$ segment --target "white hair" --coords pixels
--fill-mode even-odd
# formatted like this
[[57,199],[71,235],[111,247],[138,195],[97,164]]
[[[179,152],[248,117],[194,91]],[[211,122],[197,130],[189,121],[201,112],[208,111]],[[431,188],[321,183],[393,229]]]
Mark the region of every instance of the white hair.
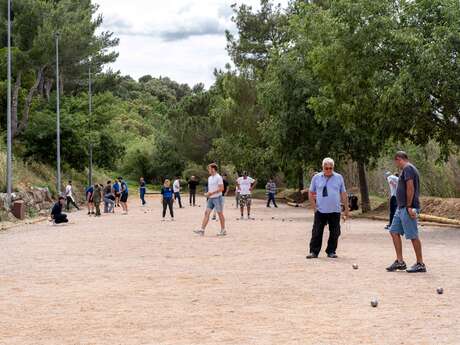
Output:
[[323,158],[322,167],[325,167],[327,165],[331,165],[333,168],[335,165],[334,160],[331,158],[328,157],[324,159]]

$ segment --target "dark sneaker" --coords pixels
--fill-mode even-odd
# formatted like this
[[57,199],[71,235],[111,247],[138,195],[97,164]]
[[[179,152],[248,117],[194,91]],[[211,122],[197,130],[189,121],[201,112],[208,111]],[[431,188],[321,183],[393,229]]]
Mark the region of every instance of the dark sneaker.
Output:
[[385,230],[389,230],[390,229],[390,225],[386,225],[384,228]]
[[406,270],[407,267],[405,262],[400,262],[397,260],[395,260],[395,262],[385,269],[389,272],[393,272],[399,270]]
[[427,271],[426,268],[425,264],[421,263],[416,263],[410,268],[406,270],[406,272],[411,273],[423,273]]
[[333,259],[337,258],[338,258],[338,257],[336,253],[328,253],[327,256],[329,258],[335,258]]
[[311,253],[305,257],[307,258],[305,259],[313,259],[318,258],[318,254],[312,253]]

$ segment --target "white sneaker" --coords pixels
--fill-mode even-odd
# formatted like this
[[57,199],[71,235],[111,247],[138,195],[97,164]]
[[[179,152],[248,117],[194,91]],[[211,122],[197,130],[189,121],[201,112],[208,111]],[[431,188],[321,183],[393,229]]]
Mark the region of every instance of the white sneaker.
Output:
[[224,229],[220,231],[217,235],[218,237],[222,237],[227,235],[226,230],[225,231]]
[[194,233],[201,236],[204,236],[205,232],[206,231],[199,229],[201,230],[194,230]]

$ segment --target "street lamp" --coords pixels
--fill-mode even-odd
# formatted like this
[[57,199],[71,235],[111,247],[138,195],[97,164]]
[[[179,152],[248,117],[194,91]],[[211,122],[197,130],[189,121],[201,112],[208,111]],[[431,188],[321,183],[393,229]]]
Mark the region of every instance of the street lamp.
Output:
[[56,151],[57,157],[57,192],[59,196],[61,192],[61,163],[60,130],[60,85],[59,62],[59,33],[55,33],[56,57],[56,79],[57,97],[56,102],[57,100],[56,109],[56,128],[57,132],[56,143],[57,153]]
[[88,186],[92,186],[93,162],[93,148],[91,132],[92,130],[92,89],[91,68],[91,59],[89,60],[88,79],[88,99],[89,99],[88,103],[89,118],[88,122],[89,126],[89,163],[88,182]]
[[7,55],[8,55],[7,70],[8,78],[7,85],[7,182],[7,187],[8,203],[12,202],[11,201],[12,187],[12,134],[11,93],[11,54],[11,0],[7,0],[8,2],[7,8],[8,12],[7,39],[8,50]]

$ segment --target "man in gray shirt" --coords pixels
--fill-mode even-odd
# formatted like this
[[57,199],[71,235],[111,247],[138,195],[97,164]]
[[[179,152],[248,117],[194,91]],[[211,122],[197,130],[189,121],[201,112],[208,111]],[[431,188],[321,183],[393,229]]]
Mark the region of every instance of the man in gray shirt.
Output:
[[[422,247],[419,235],[417,220],[420,209],[420,203],[419,199],[420,191],[420,182],[419,173],[415,166],[410,163],[408,156],[405,152],[400,151],[395,154],[395,164],[401,171],[401,173],[396,191],[397,209],[389,230],[392,238],[396,253],[396,259],[394,263],[387,268],[387,271],[405,270],[410,273],[426,272],[426,267],[423,261],[422,252]],[[406,270],[406,265],[403,259],[401,235],[412,241],[417,261],[412,267]]]

